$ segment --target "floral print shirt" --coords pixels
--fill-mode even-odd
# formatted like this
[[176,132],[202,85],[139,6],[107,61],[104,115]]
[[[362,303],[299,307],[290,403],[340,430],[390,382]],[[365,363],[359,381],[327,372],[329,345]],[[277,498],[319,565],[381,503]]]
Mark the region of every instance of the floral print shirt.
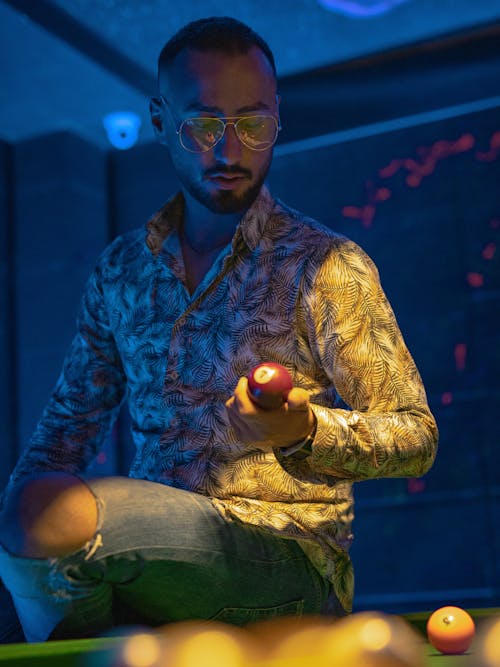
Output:
[[[141,229],[117,238],[101,256],[87,286],[78,319],[78,329],[54,392],[30,443],[12,475],[10,484],[39,469],[84,473],[104,443],[123,398],[128,399],[136,451],[129,475],[207,495],[226,518],[259,526],[284,537],[297,540],[319,572],[330,581],[344,609],[351,610],[353,591],[352,567],[348,554],[353,516],[352,482],[379,477],[420,476],[430,468],[436,452],[437,431],[418,372],[404,343],[392,311],[380,285],[377,270],[366,254],[353,242],[274,199],[265,186],[242,219],[230,244],[224,248],[192,295],[187,289],[179,235],[184,206],[182,192],[175,196]],[[318,424],[311,452],[284,456],[279,450],[265,452],[239,442],[228,421],[224,405],[241,377],[262,361],[274,361],[288,367],[295,385],[307,389]]]

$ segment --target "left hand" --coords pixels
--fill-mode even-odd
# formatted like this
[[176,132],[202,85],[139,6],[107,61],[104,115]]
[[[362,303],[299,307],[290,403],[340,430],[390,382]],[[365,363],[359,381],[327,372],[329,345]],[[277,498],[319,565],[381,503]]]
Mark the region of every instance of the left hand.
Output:
[[247,394],[248,381],[246,377],[241,377],[230,399],[225,404],[230,423],[240,441],[266,451],[281,447],[286,447],[298,442],[306,437],[312,430],[315,423],[315,416],[310,406],[308,393],[303,389],[295,387],[289,392],[287,402],[279,408],[272,410],[265,410],[256,406]]

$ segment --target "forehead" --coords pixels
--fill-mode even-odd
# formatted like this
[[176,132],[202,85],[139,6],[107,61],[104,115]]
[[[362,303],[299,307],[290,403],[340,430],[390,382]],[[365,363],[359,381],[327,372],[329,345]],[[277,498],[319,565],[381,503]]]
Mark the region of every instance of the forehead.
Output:
[[261,50],[257,47],[253,47],[246,53],[229,54],[217,51],[206,51],[186,50],[180,53],[168,69],[160,78],[160,83],[163,93],[170,97],[176,107],[184,107],[198,103],[203,106],[216,107],[227,112],[231,110],[262,102],[273,106],[276,94],[276,80],[270,64]]

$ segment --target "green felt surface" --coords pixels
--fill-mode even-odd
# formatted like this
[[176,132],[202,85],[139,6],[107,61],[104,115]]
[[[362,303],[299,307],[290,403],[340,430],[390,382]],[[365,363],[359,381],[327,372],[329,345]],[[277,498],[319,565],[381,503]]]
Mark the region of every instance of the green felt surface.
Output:
[[91,663],[90,658],[91,654],[99,654],[120,644],[121,638],[101,638],[99,639],[87,639],[52,641],[43,643],[21,644],[13,644],[0,646],[0,665],[16,667],[80,667]]
[[473,652],[461,655],[443,655],[434,650],[430,645],[429,647],[426,665],[428,667],[470,667],[471,663],[470,660],[473,655]]
[[[14,667],[89,667],[94,664],[99,667],[109,664],[102,659],[104,650],[118,644],[120,640],[86,639],[74,640],[54,641],[41,644],[14,644],[0,647],[0,665],[8,665]],[[430,646],[428,646],[427,657],[427,667],[465,667],[470,664],[469,659],[471,655],[449,656],[441,655]]]
[[[0,667],[8,666],[17,667],[91,667],[107,667],[110,663],[102,659],[106,651],[118,645],[121,641],[119,637],[53,641],[43,643],[29,644],[13,644],[0,646]],[[427,643],[426,647],[427,657],[427,667],[465,667],[471,665],[471,658],[474,654],[474,643],[468,654],[453,656],[442,655]],[[427,620],[431,612],[422,612],[402,615],[404,618],[420,632],[424,635]],[[500,616],[500,609],[490,609],[469,610],[478,626],[486,619],[496,616]]]

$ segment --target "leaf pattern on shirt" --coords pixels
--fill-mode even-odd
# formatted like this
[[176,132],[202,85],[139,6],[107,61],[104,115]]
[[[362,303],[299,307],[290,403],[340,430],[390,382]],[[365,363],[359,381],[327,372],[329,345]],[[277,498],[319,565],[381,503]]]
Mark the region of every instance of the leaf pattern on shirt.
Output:
[[[265,186],[240,223],[231,244],[219,255],[192,297],[187,290],[179,237],[184,207],[182,193],[175,196],[141,229],[118,238],[102,253],[83,296],[76,335],[51,398],[32,439],[12,475],[10,484],[38,470],[84,471],[102,447],[122,399],[128,398],[136,454],[129,474],[207,495],[224,516],[297,540],[322,575],[329,578],[344,608],[350,609],[353,591],[352,567],[348,556],[353,515],[352,482],[375,477],[422,475],[431,465],[436,452],[437,432],[417,369],[404,343],[373,264],[359,246],[275,200]],[[223,408],[239,379],[261,361],[275,361],[288,367],[296,385],[308,389],[318,425],[310,457],[261,452],[238,441]]]

